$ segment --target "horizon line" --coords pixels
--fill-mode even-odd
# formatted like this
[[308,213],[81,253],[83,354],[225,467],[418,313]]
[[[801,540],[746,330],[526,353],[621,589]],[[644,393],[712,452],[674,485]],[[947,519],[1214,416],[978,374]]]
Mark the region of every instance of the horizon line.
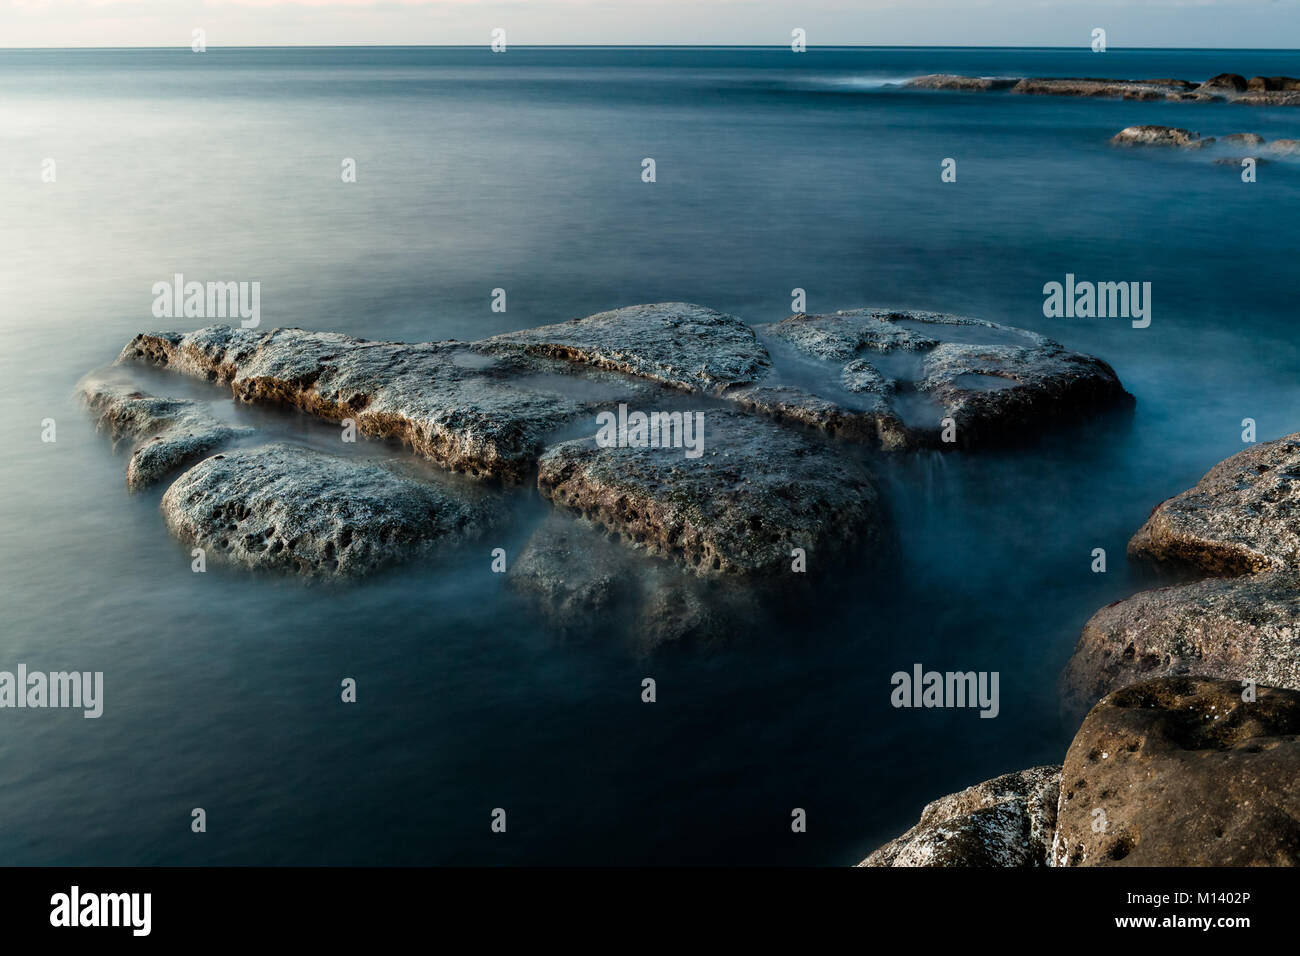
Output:
[[[1069,51],[1094,54],[1087,45],[1055,46],[1051,45],[883,44],[817,44],[808,46],[806,50],[917,50],[940,49],[963,50],[1036,50]],[[258,43],[254,44],[208,44],[207,50],[292,49],[490,49],[490,43],[443,44],[353,43],[306,44]],[[788,50],[790,44],[604,43],[578,44],[569,43],[557,44],[536,43],[532,44],[511,44],[510,49],[721,49]],[[73,46],[42,45],[0,46],[0,52],[24,50],[172,50],[190,52],[190,46],[179,43],[166,45],[143,44],[129,45],[99,45],[85,44]],[[1120,51],[1259,52],[1300,53],[1300,48],[1231,46],[1227,47],[1147,46],[1112,46],[1106,52]]]

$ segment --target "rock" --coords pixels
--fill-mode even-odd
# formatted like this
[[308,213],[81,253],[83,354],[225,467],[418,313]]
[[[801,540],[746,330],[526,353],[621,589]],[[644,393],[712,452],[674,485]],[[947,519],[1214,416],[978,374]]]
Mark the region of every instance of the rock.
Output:
[[1003,77],[975,77],[946,74],[931,74],[909,80],[902,85],[909,88],[941,90],[984,91],[1010,89],[1019,81],[1015,78]]
[[921,867],[1033,867],[1048,865],[1055,826],[1061,771],[1060,766],[1044,766],[1000,776],[927,804],[917,826],[872,853],[858,866]]
[[1255,146],[1265,144],[1265,138],[1258,134],[1252,133],[1236,133],[1221,137],[1221,141],[1225,143],[1249,145]]
[[1269,144],[1268,149],[1273,152],[1285,155],[1293,155],[1300,154],[1300,139],[1278,139]]
[[1233,102],[1237,104],[1267,106],[1300,106],[1300,90],[1291,89],[1276,91],[1250,90],[1236,97]]
[[1198,90],[1209,91],[1221,91],[1238,93],[1247,90],[1247,80],[1241,75],[1229,73],[1224,73],[1214,76],[1199,86]]
[[214,326],[186,334],[167,332],[138,335],[124,350],[119,362],[146,361],[231,386],[236,398],[242,402],[284,404],[333,421],[352,419],[361,434],[400,440],[422,455],[451,470],[511,483],[528,481],[547,437],[583,412],[591,412],[602,395],[608,401],[638,394],[636,382],[594,370],[575,369],[570,363],[528,356],[520,347],[494,346],[489,350],[457,342],[413,344],[370,342],[340,334],[288,329],[260,331]]
[[646,556],[612,539],[609,532],[581,518],[554,511],[543,520],[507,572],[506,581],[513,591],[533,597],[551,626],[565,635],[598,628],[603,634],[616,633],[645,648],[687,639],[710,641],[730,636],[754,597],[725,590],[668,562]]
[[1216,465],[1194,487],[1159,504],[1128,544],[1129,556],[1193,566],[1211,574],[1229,575],[1300,567],[1300,432],[1278,440],[1252,446]]
[[416,480],[374,463],[280,443],[209,457],[182,474],[162,496],[162,512],[171,531],[187,544],[203,548],[209,557],[246,568],[291,571],[310,578],[358,577],[416,555],[440,543],[459,540],[481,532],[496,517],[487,500],[452,494],[431,482]]
[[1101,609],[1088,621],[1062,677],[1062,693],[1067,709],[1080,714],[1109,692],[1135,682],[1158,677],[1189,675],[1240,681],[1247,678],[1265,685],[1300,691],[1300,573],[1282,572],[1228,579],[1214,579],[1144,592]]
[[127,471],[127,485],[130,490],[137,491],[156,483],[178,468],[200,459],[216,448],[236,438],[253,432],[250,428],[229,425],[217,419],[200,402],[151,396],[129,385],[98,378],[87,378],[79,384],[79,395],[96,417],[96,428],[109,434],[115,448],[123,441],[131,441],[132,449]]
[[1239,157],[1222,157],[1214,160],[1213,164],[1217,166],[1224,166],[1237,168],[1241,168],[1244,162],[1248,159],[1252,160],[1257,166],[1266,166],[1271,164],[1269,160],[1257,157],[1249,157],[1241,156]]
[[984,321],[935,313],[860,309],[823,315],[799,314],[759,330],[773,345],[784,343],[822,367],[822,394],[843,407],[859,406],[859,414],[871,416],[883,447],[942,446],[943,419],[956,420],[956,447],[1020,440],[1046,426],[1105,407],[1132,402],[1111,368],[1098,359],[1072,352],[1038,334]]
[[1300,79],[1282,76],[1267,77],[1257,76],[1251,78],[1245,88],[1251,91],[1291,91],[1300,90]]
[[1136,98],[1162,98],[1169,94],[1188,91],[1193,85],[1184,81],[1141,81],[1087,78],[1026,78],[1013,85],[1012,92],[1020,94],[1089,97]]
[[1241,682],[1169,677],[1130,685],[1107,696],[1087,715],[1065,757],[1053,858],[1057,866],[1233,866],[1300,865],[1300,692],[1260,686],[1254,702],[1243,702]]
[[1140,146],[1160,146],[1199,149],[1211,144],[1215,141],[1213,137],[1203,139],[1199,133],[1180,128],[1152,125],[1127,127],[1115,135],[1110,141],[1112,145],[1125,147]]
[[539,462],[538,486],[544,497],[617,533],[627,543],[678,562],[700,575],[774,575],[790,572],[792,548],[804,548],[810,568],[853,545],[870,553],[883,542],[880,500],[867,470],[852,456],[829,453],[824,445],[761,419],[734,411],[707,411],[703,456],[687,459],[681,448],[599,447],[593,437],[565,442],[548,449]]
[[581,362],[638,376],[690,391],[719,393],[734,385],[751,383],[761,376],[770,364],[766,352],[756,340],[752,329],[736,318],[696,304],[673,302],[626,307],[558,324],[492,337],[486,345],[501,343],[525,346],[529,351],[550,357]]

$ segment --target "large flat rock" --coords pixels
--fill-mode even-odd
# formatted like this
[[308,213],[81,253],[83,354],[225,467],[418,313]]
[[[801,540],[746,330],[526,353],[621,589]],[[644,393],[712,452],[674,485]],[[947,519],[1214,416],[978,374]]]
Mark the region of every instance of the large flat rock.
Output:
[[790,571],[792,548],[804,548],[810,567],[854,545],[870,552],[881,543],[883,522],[879,497],[869,473],[853,456],[837,454],[827,446],[759,417],[717,409],[705,413],[706,430],[702,456],[691,459],[679,448],[599,447],[595,438],[570,441],[551,447],[539,461],[538,485],[542,495],[560,507],[576,512],[618,534],[627,544],[679,562],[700,575],[764,575]]
[[252,429],[227,424],[218,419],[200,402],[151,395],[125,383],[98,376],[90,376],[78,384],[79,396],[95,417],[96,427],[110,437],[115,449],[123,442],[130,443],[131,451],[127,469],[127,485],[133,492],[155,484],[179,468],[196,461],[235,438],[250,434]]
[[1300,865],[1300,692],[1259,686],[1254,702],[1243,701],[1241,682],[1171,677],[1131,685],[1106,696],[1086,717],[1065,757],[1053,854],[1056,866],[1233,866]]
[[1250,679],[1264,685],[1300,690],[1300,573],[1280,572],[1226,579],[1214,579],[1144,592],[1101,609],[1087,623],[1062,677],[1062,692],[1067,708],[1080,714],[1109,692],[1138,681],[1166,676],[1191,675],[1232,680]]
[[452,342],[411,344],[367,341],[336,333],[283,329],[262,331],[213,326],[189,333],[161,332],[138,335],[123,351],[119,361],[144,361],[231,386],[238,401],[290,405],[317,416],[338,421],[352,419],[362,434],[400,440],[421,455],[453,471],[517,484],[528,481],[547,437],[598,403],[641,394],[635,380],[593,370],[574,370],[570,363],[529,356],[520,348],[496,347],[489,353],[470,344]]
[[1196,567],[1212,574],[1226,575],[1300,568],[1300,432],[1275,441],[1254,445],[1216,465],[1192,488],[1159,504],[1127,545],[1130,556]]
[[917,826],[873,852],[858,866],[905,867],[1036,867],[1048,865],[1055,826],[1061,771],[1060,766],[1044,766],[1000,776],[927,804]]
[[161,507],[168,526],[183,542],[205,549],[209,558],[249,569],[290,571],[309,578],[345,578],[362,576],[409,558],[442,543],[462,540],[481,533],[498,517],[491,498],[452,494],[440,486],[395,472],[388,467],[354,457],[339,457],[284,442],[209,457],[182,474],[164,493]]
[[[1098,359],[1071,351],[1036,333],[976,319],[930,312],[860,309],[820,315],[799,314],[758,329],[762,337],[785,345],[811,366],[800,370],[818,395],[873,421],[885,447],[942,446],[943,419],[953,419],[956,448],[1018,441],[1066,420],[1082,418],[1101,409],[1133,402],[1108,364]],[[780,369],[784,354],[774,353]]]

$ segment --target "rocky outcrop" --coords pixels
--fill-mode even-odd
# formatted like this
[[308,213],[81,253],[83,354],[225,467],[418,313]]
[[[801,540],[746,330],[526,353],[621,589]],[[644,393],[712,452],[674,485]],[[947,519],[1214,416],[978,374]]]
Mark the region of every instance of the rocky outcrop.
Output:
[[1012,92],[1021,94],[1136,99],[1165,99],[1171,94],[1188,92],[1194,85],[1180,80],[1137,81],[1085,78],[1024,78],[1014,85]]
[[1295,91],[1300,90],[1300,79],[1283,76],[1275,76],[1271,77],[1255,76],[1248,81],[1246,88],[1251,91]]
[[1201,149],[1215,142],[1214,137],[1202,138],[1199,133],[1180,128],[1152,125],[1126,127],[1110,139],[1112,145],[1125,147],[1146,146],[1174,147],[1192,149]]
[[1255,133],[1235,133],[1221,137],[1221,142],[1234,145],[1243,145],[1254,146],[1263,145],[1266,141],[1264,137]]
[[1129,556],[1195,567],[1210,574],[1229,575],[1300,567],[1300,432],[1278,440],[1252,446],[1213,467],[1196,486],[1159,504],[1128,544]]
[[815,363],[825,394],[836,394],[843,405],[858,404],[876,418],[881,432],[894,436],[897,444],[943,446],[945,418],[955,422],[954,446],[963,447],[1020,440],[1062,420],[1133,401],[1110,367],[1098,359],[1069,351],[1041,335],[985,321],[935,313],[854,310],[822,315],[799,314],[759,330],[768,340],[784,343]]
[[97,429],[107,433],[116,448],[122,442],[131,442],[131,453],[127,469],[127,488],[137,491],[154,484],[184,465],[197,461],[218,447],[240,436],[251,434],[252,429],[227,424],[214,417],[201,402],[152,396],[128,384],[91,376],[78,385],[80,397],[94,415]]
[[1271,142],[1267,147],[1270,152],[1286,155],[1296,155],[1300,154],[1300,139],[1279,139]]
[[1019,81],[1015,78],[1005,77],[976,77],[947,74],[932,74],[911,79],[903,83],[905,87],[920,89],[978,91],[1003,90],[1010,89]]
[[927,804],[916,827],[870,854],[859,866],[917,867],[1036,867],[1048,865],[1055,826],[1061,771],[1060,766],[1047,766],[1006,774]]
[[166,332],[139,335],[125,348],[119,361],[144,361],[231,386],[237,401],[290,405],[326,419],[355,421],[358,432],[375,437],[396,439],[444,467],[476,477],[521,484],[529,479],[547,436],[596,405],[592,385],[615,398],[635,394],[635,385],[593,370],[575,372],[571,363],[526,355],[520,347],[497,346],[487,350],[456,342],[411,344],[366,341],[341,334],[288,329],[261,331],[215,326],[185,334]]
[[710,412],[701,458],[686,459],[681,448],[600,447],[594,439],[573,440],[551,447],[539,462],[538,485],[543,497],[615,532],[628,544],[676,561],[700,575],[770,575],[790,571],[793,548],[804,548],[809,566],[854,545],[869,553],[884,541],[880,501],[869,473],[853,456],[829,454],[826,446],[760,418],[733,411]]
[[1300,106],[1300,90],[1270,91],[1250,90],[1232,100],[1235,104],[1265,106]]
[[379,464],[279,443],[209,457],[184,473],[165,491],[161,507],[168,526],[182,541],[204,549],[209,558],[250,569],[292,571],[309,578],[355,577],[365,575],[443,543],[480,534],[494,519],[497,511],[489,499],[453,494],[436,485],[401,475]]
[[1225,73],[1216,75],[1199,86],[1197,90],[1211,92],[1224,92],[1237,93],[1244,92],[1248,86],[1246,78],[1238,74]]
[[1135,682],[1159,677],[1190,675],[1239,681],[1248,679],[1266,685],[1300,691],[1300,572],[1281,572],[1230,579],[1214,579],[1144,592],[1102,608],[1087,623],[1060,683],[1066,709],[1081,714],[1109,692]]
[[1130,685],[1107,696],[1088,714],[1066,754],[1052,859],[1057,866],[1233,866],[1300,865],[1300,692],[1258,686],[1254,700],[1244,700],[1241,682],[1172,677]]

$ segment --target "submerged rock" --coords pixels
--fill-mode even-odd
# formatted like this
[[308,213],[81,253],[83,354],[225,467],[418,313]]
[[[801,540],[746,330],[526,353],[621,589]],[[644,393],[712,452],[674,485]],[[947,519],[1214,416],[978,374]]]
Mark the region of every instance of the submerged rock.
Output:
[[1012,92],[1020,94],[1139,99],[1162,99],[1170,94],[1186,92],[1194,87],[1190,82],[1179,80],[1159,80],[1145,81],[1087,78],[1024,78],[1013,87]]
[[921,867],[1035,867],[1048,865],[1055,826],[1061,771],[1060,766],[1044,766],[1000,776],[927,804],[916,827],[873,852],[858,866]]
[[548,435],[594,405],[600,386],[613,398],[636,394],[636,383],[575,369],[568,363],[541,359],[499,346],[487,354],[471,345],[456,342],[411,344],[366,341],[341,334],[288,329],[260,331],[214,326],[186,334],[167,332],[139,335],[125,348],[119,361],[148,361],[230,386],[239,401],[290,405],[332,421],[353,420],[360,434],[401,440],[418,453],[451,470],[512,483],[528,481]]
[[410,557],[437,544],[477,535],[496,519],[495,508],[485,499],[473,501],[465,494],[454,495],[433,484],[401,475],[379,464],[335,456],[292,445],[280,443],[209,457],[182,474],[163,495],[162,510],[170,530],[186,543],[205,549],[209,557],[246,568],[291,571],[311,578],[358,577]]
[[1229,575],[1300,567],[1300,432],[1275,441],[1254,445],[1213,467],[1196,486],[1159,504],[1128,544],[1129,556],[1192,566],[1212,574]]
[[1269,151],[1285,155],[1291,155],[1300,154],[1300,139],[1277,139],[1268,145]]
[[1158,146],[1197,149],[1203,148],[1215,142],[1214,137],[1204,138],[1198,133],[1181,128],[1153,125],[1126,127],[1110,139],[1112,145],[1128,147],[1135,146]]
[[569,441],[550,448],[539,462],[538,486],[544,497],[617,533],[626,543],[678,562],[700,575],[772,575],[790,571],[793,547],[805,550],[809,567],[856,544],[870,553],[882,540],[881,502],[867,470],[851,456],[832,454],[825,446],[758,417],[727,411],[709,411],[702,457],[686,458],[681,448],[599,447],[594,438]]
[[1019,81],[1015,77],[977,77],[946,74],[932,74],[907,80],[903,85],[910,88],[944,90],[971,90],[982,91],[1011,89]]
[[95,416],[97,429],[108,434],[115,448],[123,441],[131,441],[132,448],[127,470],[127,486],[135,492],[156,483],[178,468],[198,460],[228,441],[252,432],[250,428],[229,425],[217,419],[200,402],[152,396],[129,385],[98,378],[88,378],[79,384],[79,396]]
[[1079,714],[1109,692],[1138,681],[1167,676],[1190,675],[1239,681],[1248,679],[1264,685],[1300,690],[1300,573],[1284,572],[1231,579],[1214,579],[1144,592],[1101,609],[1088,621],[1061,679],[1065,707]]
[[1059,866],[1233,866],[1300,865],[1300,692],[1260,686],[1255,701],[1243,701],[1241,682],[1171,677],[1131,685],[1106,696],[1086,717],[1065,757],[1053,858]]
[[859,414],[872,416],[884,447],[943,445],[944,418],[955,422],[954,445],[961,447],[1019,440],[1050,425],[1106,407],[1133,402],[1110,367],[1099,359],[1073,352],[1036,333],[969,318],[933,313],[861,309],[822,315],[799,314],[760,330],[825,365],[844,405],[869,403]]
[[1254,146],[1264,144],[1266,141],[1264,137],[1255,133],[1235,133],[1221,137],[1221,142],[1234,144],[1250,145]]

